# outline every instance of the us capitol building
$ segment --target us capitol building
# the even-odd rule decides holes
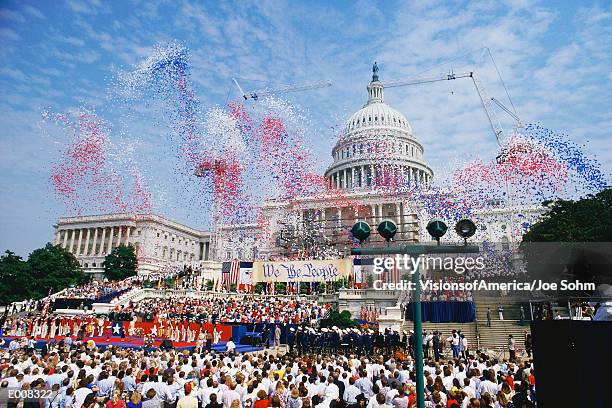
[[[417,210],[412,209],[388,187],[401,182],[427,186],[432,182],[434,174],[424,158],[424,148],[418,140],[405,116],[384,102],[384,87],[378,76],[378,68],[375,63],[371,80],[367,87],[368,98],[365,105],[348,119],[340,136],[331,153],[333,161],[324,174],[332,195],[296,197],[290,200],[272,199],[265,202],[262,207],[263,223],[219,226],[215,231],[200,231],[153,214],[111,214],[60,218],[55,226],[55,242],[75,254],[85,272],[99,276],[103,273],[102,263],[106,254],[120,243],[135,245],[139,259],[139,272],[148,273],[170,265],[190,265],[207,269],[220,268],[219,261],[234,259],[275,259],[294,256],[335,257],[348,255],[352,246],[349,230],[356,221],[366,221],[374,228],[384,219],[392,219],[399,228],[394,241],[417,242],[425,237]],[[490,225],[506,222],[513,209],[497,208],[482,214]],[[509,234],[510,228],[490,228],[486,231],[479,231],[480,239],[500,240]],[[374,233],[371,237],[371,245],[381,245],[380,237]],[[533,216],[540,214],[534,209]]]

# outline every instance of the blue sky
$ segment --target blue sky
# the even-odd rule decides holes
[[[62,134],[41,123],[41,111],[49,108],[58,112],[84,107],[93,110],[118,129],[120,115],[114,107],[112,76],[138,63],[157,43],[178,40],[190,48],[193,84],[204,110],[238,96],[230,80],[232,76],[281,83],[307,83],[323,79],[332,80],[334,87],[288,95],[288,99],[302,109],[309,122],[308,143],[319,159],[317,166],[321,171],[331,162],[330,151],[336,138],[332,128],[364,104],[372,61],[379,61],[381,80],[476,69],[490,94],[508,102],[491,63],[472,50],[490,47],[523,122],[535,122],[564,133],[600,160],[606,174],[611,174],[612,85],[612,8],[609,2],[565,1],[414,1],[298,2],[80,1],[72,0],[52,2],[2,1],[0,5],[0,250],[9,248],[24,256],[52,238],[52,223],[65,212],[64,205],[51,194],[48,181],[49,169],[63,145]],[[424,144],[427,161],[439,172],[455,158],[492,155],[496,144],[472,85],[458,81],[423,87],[387,89],[386,101],[407,116],[418,139]],[[139,138],[144,152],[151,150],[166,131],[143,105],[122,130],[124,139]],[[207,221],[174,195],[158,211],[175,220],[205,229]],[[147,176],[163,178],[163,162]],[[244,81],[245,88],[257,87],[257,82]],[[512,121],[500,114],[507,128]]]

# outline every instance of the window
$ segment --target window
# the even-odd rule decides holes
[[[88,263],[85,263],[84,266],[86,268],[88,268]]]
[[[92,263],[92,267],[96,268],[94,267],[96,267],[96,263]]]

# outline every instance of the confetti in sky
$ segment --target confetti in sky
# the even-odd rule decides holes
[[[168,157],[169,184],[180,189],[182,204],[192,206],[194,212],[212,211],[212,225],[257,223],[268,237],[274,229],[262,215],[262,203],[274,198],[286,199],[289,208],[299,209],[306,197],[327,201],[328,206],[345,207],[362,217],[369,217],[368,210],[343,191],[332,188],[326,179],[315,171],[319,160],[308,146],[307,137],[309,126],[308,115],[299,108],[278,97],[264,97],[250,107],[232,100],[224,106],[202,107],[192,87],[190,75],[189,50],[181,44],[175,42],[154,47],[153,53],[131,70],[121,73],[113,83],[113,94],[132,109],[146,109],[156,104],[161,107],[160,131],[166,134],[171,150],[158,152],[160,157]],[[547,199],[574,197],[598,191],[605,187],[606,181],[596,160],[585,155],[580,147],[570,142],[568,137],[535,123],[511,131],[495,157],[478,157],[459,163],[433,184],[423,185],[406,179],[397,166],[389,159],[399,147],[382,137],[370,139],[355,155],[355,159],[372,158],[385,169],[379,172],[370,193],[390,196],[427,217],[454,222],[480,209],[502,205],[535,205]],[[78,213],[100,211],[168,211],[160,200],[167,192],[150,175],[151,158],[140,154],[144,142],[130,134],[114,135],[110,126],[92,112],[84,110],[66,114],[44,113],[45,119],[58,123],[71,134],[60,161],[51,167],[50,183],[53,190],[64,202],[68,210]],[[120,120],[130,120],[132,113],[126,113]],[[166,149],[167,144],[152,148]],[[346,137],[340,130],[338,137]]]

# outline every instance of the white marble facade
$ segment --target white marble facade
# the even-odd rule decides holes
[[[102,264],[106,255],[114,248],[121,244],[135,246],[139,261],[139,274],[155,271],[167,265],[188,265],[197,266],[199,262],[211,259],[210,233],[194,229],[159,216],[150,214],[115,214],[69,217],[61,217],[55,226],[55,244],[60,245],[75,255],[85,272],[99,277],[103,271]]]

